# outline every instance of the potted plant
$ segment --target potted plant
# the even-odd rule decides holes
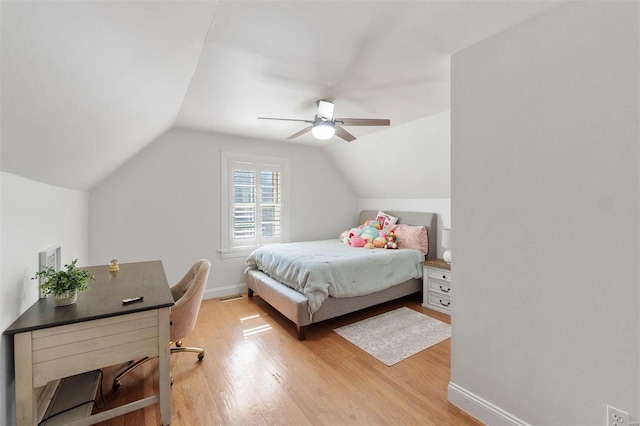
[[[40,287],[44,294],[53,294],[56,306],[64,306],[76,303],[78,292],[88,290],[87,283],[89,279],[95,280],[94,275],[86,270],[76,269],[77,258],[72,263],[63,265],[65,269],[57,271],[51,266],[48,267],[42,266],[42,270],[36,273],[33,279],[41,278],[42,280]]]

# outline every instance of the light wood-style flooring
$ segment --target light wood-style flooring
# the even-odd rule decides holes
[[[305,341],[297,341],[294,325],[258,297],[250,299],[245,294],[242,298],[223,302],[217,299],[203,300],[196,328],[192,334],[183,340],[183,345],[203,347],[206,351],[205,359],[199,362],[195,353],[172,354],[171,365],[174,382],[172,389],[172,426],[216,425],[482,425],[474,419],[447,402],[447,387],[450,376],[450,338],[390,367],[386,366],[333,332],[334,328],[352,323],[405,305],[448,323],[450,317],[422,307],[419,294],[328,321],[310,326]],[[109,408],[152,394],[157,384],[153,372],[157,365],[154,359],[124,379],[120,388],[114,392],[111,388],[112,378],[123,366],[104,369],[103,393]],[[101,423],[112,426],[160,425],[157,405]]]

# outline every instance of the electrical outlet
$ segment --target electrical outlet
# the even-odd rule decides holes
[[[629,413],[623,411],[608,405],[607,406],[607,426],[630,426],[630,418]]]

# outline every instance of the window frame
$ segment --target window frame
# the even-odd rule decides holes
[[[222,258],[243,257],[248,255],[259,246],[276,242],[289,242],[289,218],[290,176],[290,159],[283,157],[274,157],[226,151],[221,151],[221,216],[220,229],[221,247],[219,251]],[[234,190],[233,172],[235,163],[246,163],[259,174],[263,171],[273,171],[277,168],[281,170],[280,182],[281,186],[280,195],[281,199],[280,228],[281,235],[279,240],[268,239],[261,242],[258,231],[257,239],[253,244],[241,246],[235,245],[232,205]],[[257,229],[261,229],[261,218],[256,217]],[[256,204],[259,210],[260,200],[256,199]]]

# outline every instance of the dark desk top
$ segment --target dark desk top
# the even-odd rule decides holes
[[[116,272],[109,272],[109,265],[104,265],[82,268],[94,273],[96,280],[88,281],[89,291],[79,293],[77,302],[72,305],[61,307],[56,307],[52,296],[40,299],[26,311],[10,326],[5,330],[3,334],[13,334],[114,316],[136,312],[172,306],[174,302],[161,260],[145,262],[127,263],[119,265],[120,270]],[[145,300],[124,305],[122,299],[128,298],[142,296]]]

